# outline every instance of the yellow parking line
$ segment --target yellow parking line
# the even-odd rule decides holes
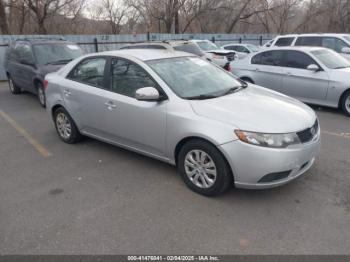
[[[48,157],[52,155],[45,147],[36,140],[23,128],[12,118],[4,112],[1,109],[0,111],[0,116],[2,116],[15,130],[29,142],[43,157]]]
[[[322,133],[335,136],[339,137],[346,138],[350,139],[350,133],[337,133],[329,131],[323,130],[322,129]]]

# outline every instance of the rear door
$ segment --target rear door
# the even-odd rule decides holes
[[[113,139],[113,135],[110,131],[112,121],[110,112],[114,110],[115,105],[111,101],[111,93],[108,89],[108,81],[106,73],[110,59],[107,57],[99,56],[97,57],[90,57],[83,60],[70,72],[65,83],[62,84],[62,88],[63,95],[67,109],[79,126],[80,130],[94,136],[111,140]]]
[[[251,61],[253,72],[254,79],[252,79],[256,84],[277,91],[282,91],[282,87],[283,69],[281,66],[282,60],[282,51],[278,50],[273,50],[271,51],[266,51],[258,54],[252,57]]]
[[[328,73],[322,70],[317,72],[308,70],[307,71],[307,67],[312,64],[320,65],[311,57],[306,53],[300,51],[290,50],[284,51],[284,64],[283,72],[284,70],[283,85],[283,93],[293,97],[297,98],[306,102],[311,102],[319,100],[324,100],[326,97],[329,84],[329,78]]]

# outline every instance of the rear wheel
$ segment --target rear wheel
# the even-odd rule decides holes
[[[21,93],[21,89],[14,83],[11,77],[12,76],[8,76],[8,79],[9,89],[12,94],[19,94]]]
[[[81,141],[82,137],[74,121],[66,110],[62,107],[59,107],[54,113],[54,119],[56,130],[61,140],[69,144],[73,144],[78,142]]]
[[[40,104],[42,107],[46,107],[46,97],[44,88],[41,82],[38,82],[36,85],[37,89],[37,93]]]
[[[350,117],[350,90],[349,90],[342,96],[341,103],[341,107],[345,114]]]
[[[186,143],[181,149],[178,156],[178,168],[183,180],[188,187],[198,193],[207,196],[214,196],[224,192],[232,184],[232,174],[230,168],[221,152],[213,145],[205,141],[199,140],[193,140]]]

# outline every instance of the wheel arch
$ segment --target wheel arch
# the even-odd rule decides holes
[[[243,76],[239,78],[242,79],[240,80],[251,82],[253,84],[255,84],[254,80],[250,77],[248,76]]]
[[[198,136],[188,136],[179,141],[176,146],[174,152],[175,163],[177,167],[179,153],[182,147],[183,146],[188,142],[194,140],[199,140],[210,144],[215,147],[222,156],[226,163],[226,164],[229,168],[233,181],[235,181],[234,171],[233,168],[227,158],[225,154],[211,141],[205,138]]]
[[[350,87],[346,89],[345,89],[341,95],[340,95],[338,103],[338,108],[341,108],[342,106],[342,104],[341,104],[344,97],[346,93],[350,92]]]

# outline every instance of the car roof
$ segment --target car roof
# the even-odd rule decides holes
[[[296,34],[282,35],[276,36],[279,37],[299,37],[310,36],[308,37],[317,36],[321,36],[319,37],[326,36],[345,36],[350,34],[342,33],[344,34],[338,33],[307,33],[305,34]]]
[[[122,50],[121,50],[101,52],[97,54],[92,54],[95,55],[104,55],[113,56],[124,55],[136,58],[137,59],[143,61],[172,58],[181,57],[196,57],[196,56],[189,53],[184,52],[167,50],[153,49],[124,49]]]
[[[260,51],[263,52],[268,51],[283,50],[292,50],[303,51],[307,52],[319,50],[329,50],[326,48],[322,47],[304,46],[289,46],[285,47],[273,47],[268,49],[264,49]]]

